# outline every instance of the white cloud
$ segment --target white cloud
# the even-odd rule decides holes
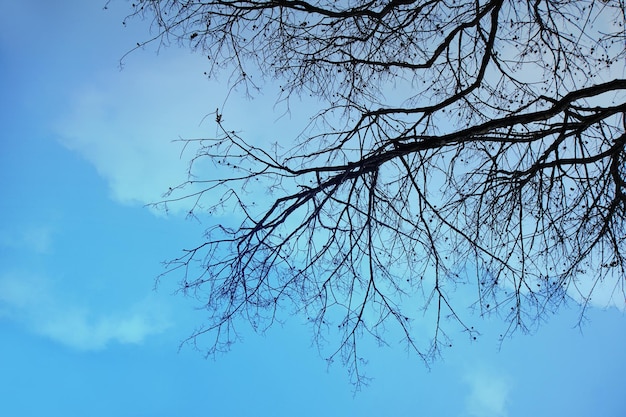
[[[123,71],[102,73],[87,85],[79,86],[71,93],[70,108],[65,116],[58,120],[55,127],[64,145],[77,152],[94,165],[100,175],[108,181],[112,196],[117,201],[128,204],[145,204],[158,201],[165,191],[185,180],[188,160],[179,158],[183,145],[172,142],[181,137],[189,138],[210,136],[215,133],[214,127],[199,126],[203,116],[210,112],[216,100],[201,72],[203,63],[199,57],[179,52],[169,59],[156,56],[138,63],[129,63]]]
[[[622,311],[626,311],[626,288],[623,277],[618,273],[607,277],[603,280],[599,280],[592,275],[588,274],[584,275],[574,282],[568,288],[568,294],[580,303],[588,302],[592,306],[600,308],[607,308],[614,307]]]
[[[48,280],[37,276],[13,272],[0,276],[0,318],[8,319],[22,324],[32,332],[77,350],[98,350],[106,348],[110,343],[129,344],[140,344],[148,337],[165,331],[170,325],[162,304],[150,296],[123,311],[108,313],[95,312],[85,306],[74,304],[63,299]]]
[[[465,380],[471,390],[466,400],[466,410],[469,415],[475,417],[503,417],[507,415],[507,402],[511,387],[509,379],[495,372],[491,372],[483,370],[477,370],[467,374]]]
[[[189,161],[196,154],[193,145],[187,147],[182,156],[183,144],[175,141],[181,138],[215,138],[218,133],[212,112],[219,108],[226,126],[240,132],[248,143],[263,141],[267,143],[282,142],[287,149],[293,146],[293,140],[308,122],[309,113],[316,113],[314,104],[293,97],[292,108],[288,109],[285,103],[274,108],[276,95],[280,88],[270,83],[265,88],[266,95],[260,94],[253,100],[242,99],[244,92],[237,90],[229,91],[227,84],[207,80],[203,73],[208,65],[206,58],[171,47],[164,50],[157,56],[145,51],[138,51],[132,54],[122,71],[102,72],[87,84],[77,87],[71,92],[69,108],[55,124],[55,130],[66,147],[80,154],[95,167],[99,174],[108,182],[112,196],[116,201],[127,204],[149,204],[160,200],[169,187],[175,187],[186,180]],[[184,202],[174,209],[186,210]],[[210,167],[212,175],[218,168]],[[193,188],[189,187],[184,191],[191,192]]]

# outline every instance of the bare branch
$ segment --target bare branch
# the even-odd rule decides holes
[[[597,289],[610,281],[616,302],[624,300],[625,276],[626,151],[625,6],[622,0],[453,1],[437,0],[346,1],[252,0],[223,1],[138,0],[133,13],[153,20],[156,42],[179,42],[207,55],[211,77],[229,69],[231,85],[261,89],[265,80],[278,80],[284,101],[303,93],[316,97],[325,105],[296,141],[281,137],[278,144],[255,145],[228,128],[219,110],[215,114],[221,134],[214,139],[193,139],[199,150],[190,163],[190,182],[168,191],[164,203],[190,199],[193,214],[238,213],[222,223],[208,228],[205,242],[169,263],[167,273],[182,273],[181,291],[196,295],[206,307],[207,323],[189,339],[194,342],[211,333],[207,353],[223,351],[237,338],[236,326],[245,321],[260,331],[292,312],[309,321],[315,339],[330,360],[339,356],[348,366],[357,385],[365,381],[358,341],[365,336],[384,344],[397,333],[427,364],[458,330],[476,338],[468,308],[471,304],[481,314],[501,314],[509,332],[530,330],[572,297],[584,311]],[[459,285],[473,286],[475,298],[453,297]],[[432,319],[431,334],[415,334],[415,325]],[[217,168],[211,172],[201,169],[207,161]]]

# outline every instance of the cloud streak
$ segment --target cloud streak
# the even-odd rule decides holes
[[[63,299],[51,285],[50,281],[37,276],[13,272],[0,276],[0,319],[6,319],[19,323],[33,333],[47,338],[71,348],[86,351],[102,350],[114,343],[121,344],[141,344],[149,337],[163,332],[170,327],[170,322],[164,312],[163,306],[150,295],[129,308],[122,311],[103,313],[84,306],[74,304]]]

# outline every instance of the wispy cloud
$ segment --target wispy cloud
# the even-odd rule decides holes
[[[53,230],[50,226],[36,225],[29,225],[17,230],[0,229],[0,246],[17,249],[24,249],[38,253],[47,253],[51,247],[53,234]]]
[[[0,275],[0,319],[7,319],[20,323],[30,331],[72,348],[80,350],[102,350],[112,343],[127,344],[140,344],[148,337],[164,331],[171,325],[162,305],[150,296],[122,311],[107,312],[95,311],[87,306],[74,304],[65,300],[51,284],[50,280],[37,276],[16,272]]]
[[[466,375],[465,380],[469,387],[470,392],[466,399],[466,410],[469,415],[475,417],[503,417],[507,416],[507,403],[511,387],[510,381],[506,377],[495,372],[480,370],[475,370]]]

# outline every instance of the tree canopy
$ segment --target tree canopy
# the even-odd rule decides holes
[[[293,313],[309,321],[315,340],[331,342],[328,358],[341,357],[360,382],[358,342],[365,336],[385,343],[386,331],[401,331],[407,346],[427,361],[449,342],[450,329],[462,330],[474,338],[478,331],[464,321],[467,297],[453,297],[460,285],[471,287],[476,315],[497,314],[509,324],[507,332],[532,329],[542,318],[573,297],[583,312],[598,286],[612,286],[614,300],[623,301],[625,278],[626,143],[625,4],[620,0],[318,0],[136,0],[132,15],[151,19],[154,37],[146,42],[181,43],[207,56],[207,75],[226,76],[231,86],[253,94],[269,83],[280,84],[279,102],[310,95],[321,105],[297,138],[276,136],[275,143],[258,144],[237,131],[236,122],[218,110],[214,114],[220,135],[192,140],[198,152],[192,156],[189,181],[168,191],[162,204],[186,198],[193,203],[190,215],[238,212],[239,223],[217,221],[206,230],[206,240],[167,264],[167,271],[181,273],[181,290],[202,299],[207,311],[206,324],[190,337],[212,353],[224,350],[237,338],[237,326],[246,321],[260,331]],[[416,333],[413,323],[426,313],[434,320],[430,334]],[[262,202],[255,198],[260,188],[268,192]],[[221,168],[211,172],[201,169],[209,163]]]

